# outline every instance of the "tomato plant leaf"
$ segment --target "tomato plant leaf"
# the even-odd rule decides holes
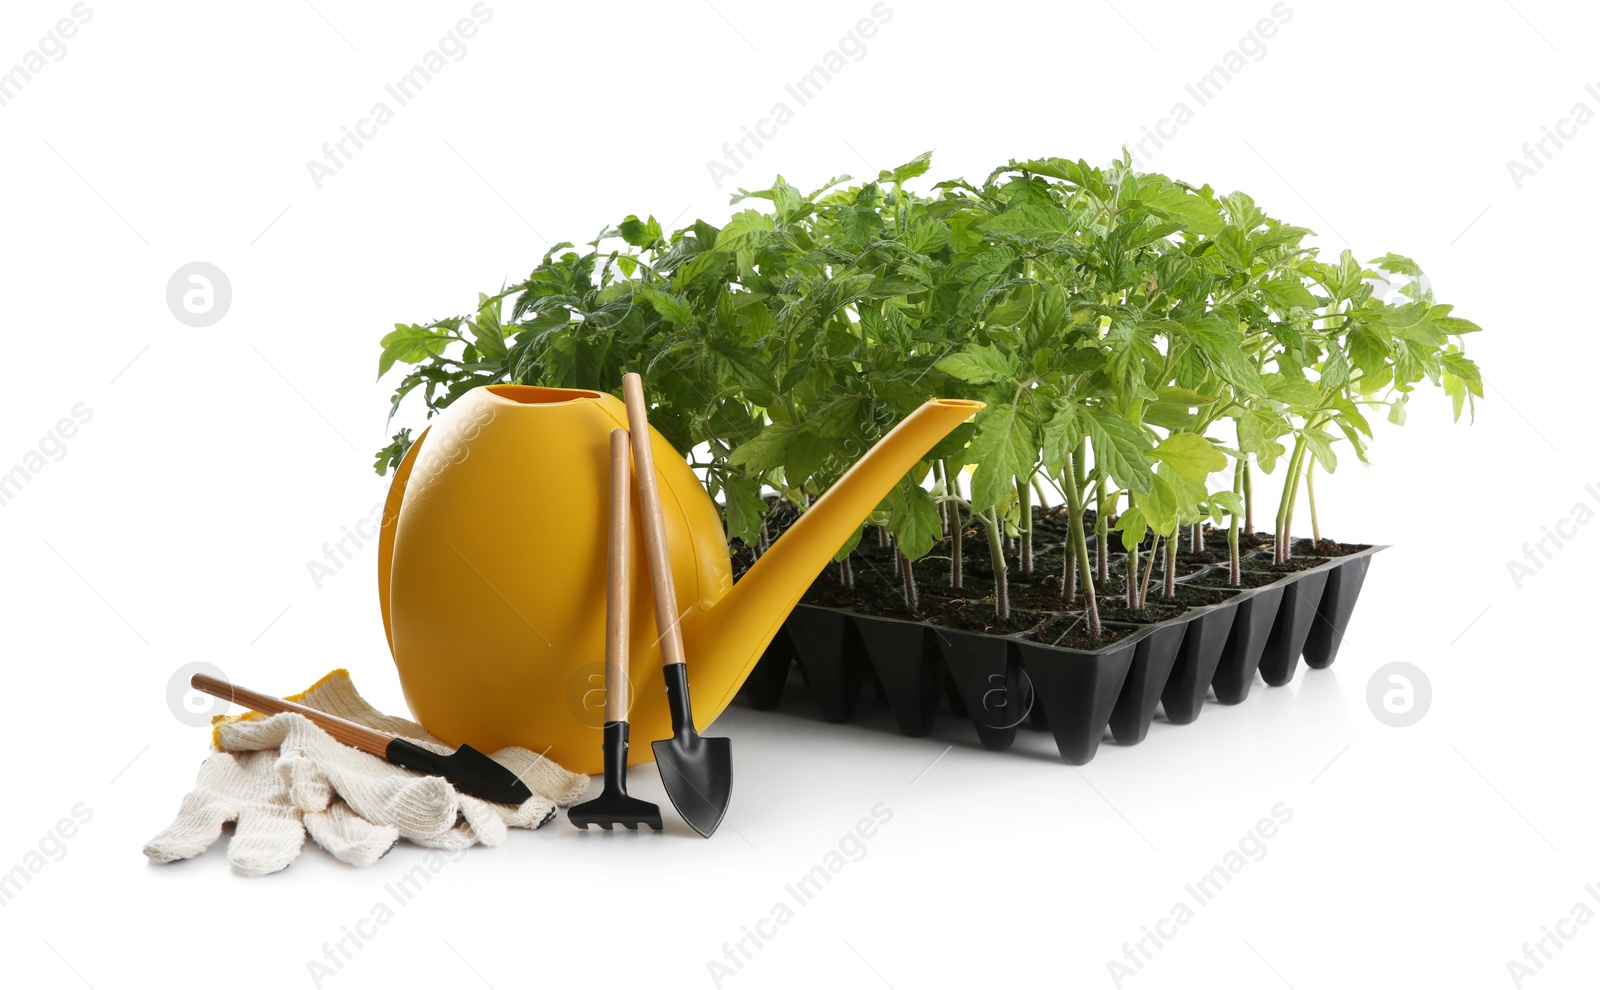
[[[978,513],[999,504],[1015,494],[1015,479],[1030,474],[1035,466],[1040,447],[1028,424],[1026,416],[1010,403],[1003,403],[984,410],[977,420],[977,431],[965,455],[966,462],[976,465],[972,483],[972,510]]]
[[[1097,465],[1103,465],[1114,481],[1123,488],[1135,492],[1149,491],[1151,474],[1145,456],[1151,447],[1150,439],[1139,427],[1124,417],[1106,409],[1093,407],[1085,409],[1085,425]]]
[[[935,366],[938,370],[971,384],[984,384],[1014,378],[1018,370],[1016,359],[989,345],[972,345],[962,351],[943,357]]]
[[[1182,477],[1197,482],[1204,482],[1210,474],[1224,469],[1227,465],[1227,457],[1206,437],[1193,433],[1174,433],[1156,445],[1152,453],[1157,460],[1169,466]]]

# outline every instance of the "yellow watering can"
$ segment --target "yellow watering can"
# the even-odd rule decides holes
[[[452,746],[468,742],[483,753],[518,744],[584,774],[601,771],[608,452],[610,430],[628,425],[624,403],[604,392],[493,384],[473,390],[453,403],[413,444],[395,473],[385,507],[379,543],[379,591],[385,629],[409,707],[422,724]],[[698,728],[704,729],[723,711],[810,583],[889,491],[932,447],[984,404],[965,400],[932,400],[910,415],[869,451],[733,585],[728,549],[716,506],[681,455],[651,430]],[[657,626],[649,608],[633,615],[631,635],[632,726],[636,738],[651,740],[670,736]],[[632,601],[650,601],[648,570],[635,570]],[[634,762],[649,761],[650,748],[637,747]]]

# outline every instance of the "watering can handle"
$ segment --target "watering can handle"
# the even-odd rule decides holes
[[[651,445],[651,438],[641,377],[636,372],[623,375],[623,388],[634,460],[634,472],[641,503],[647,562],[651,576],[657,628],[661,635],[663,666],[682,665],[685,660],[679,617],[676,613],[676,595],[664,525],[662,505]]]

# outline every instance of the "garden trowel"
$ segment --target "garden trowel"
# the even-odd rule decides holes
[[[731,745],[727,738],[703,738],[698,734],[692,718],[687,671],[660,496],[652,452],[641,377],[630,372],[623,380],[635,472],[643,516],[645,542],[653,592],[657,628],[661,635],[663,666],[673,733],[672,737],[652,743],[663,784],[676,810],[695,831],[708,838],[720,824],[731,796]]]

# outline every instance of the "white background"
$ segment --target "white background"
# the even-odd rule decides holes
[[[1270,12],[1270,1],[944,4],[889,0],[891,19],[732,183],[761,189],[777,171],[807,189],[842,171],[865,176],[935,148],[933,177],[981,177],[1006,158],[1053,154],[1102,162],[1184,100],[1197,114],[1148,166],[1254,196],[1272,214],[1317,229],[1327,254],[1405,252],[1423,262],[1440,297],[1488,330],[1468,342],[1489,386],[1475,425],[1452,423],[1442,394],[1419,394],[1404,430],[1381,423],[1370,469],[1352,463],[1318,487],[1326,534],[1397,547],[1377,558],[1338,663],[1177,728],[1159,723],[1139,747],[1107,746],[1080,771],[1061,764],[1033,732],[1017,752],[987,753],[954,718],[923,740],[898,737],[871,703],[857,726],[823,725],[800,700],[771,715],[734,707],[716,726],[736,742],[736,801],[717,836],[580,836],[566,821],[454,861],[323,986],[715,985],[707,967],[880,801],[894,817],[850,865],[723,986],[1114,986],[1107,967],[1280,801],[1294,820],[1125,987],[1513,987],[1506,965],[1600,883],[1589,723],[1600,679],[1589,634],[1600,527],[1588,525],[1518,590],[1505,565],[1582,503],[1600,509],[1592,430],[1596,349],[1591,294],[1600,126],[1586,126],[1519,190],[1505,167],[1598,83],[1593,6],[1539,1],[1289,3],[1294,16],[1206,107],[1184,92]],[[168,711],[167,680],[184,663],[212,661],[241,683],[285,694],[339,665],[386,711],[405,710],[380,630],[371,547],[317,590],[305,566],[382,498],[370,453],[385,443],[388,382],[374,383],[378,338],[391,324],[449,316],[532,269],[550,240],[583,240],[632,211],[677,226],[731,212],[705,165],[871,11],[868,0],[779,5],[742,1],[528,5],[492,0],[493,20],[319,191],[305,168],[471,9],[470,3],[110,4],[91,0],[93,19],[1,111],[0,257],[6,317],[0,472],[20,462],[77,402],[94,416],[1,511],[6,777],[0,871],[11,869],[79,801],[94,818],[0,913],[6,985],[310,987],[306,966],[424,856],[408,845],[361,872],[310,848],[287,872],[255,881],[232,874],[220,847],[190,863],[155,868],[139,853],[189,789],[208,740]],[[167,311],[165,285],[178,266],[200,259],[228,273],[234,301],[220,323],[191,329]],[[1417,664],[1432,682],[1432,709],[1412,728],[1387,728],[1367,708],[1368,678],[1395,659]],[[28,0],[0,8],[0,69],[23,57],[72,5]],[[1600,968],[1600,924],[1586,925],[1524,986],[1589,987]],[[647,767],[634,790],[663,800]]]

